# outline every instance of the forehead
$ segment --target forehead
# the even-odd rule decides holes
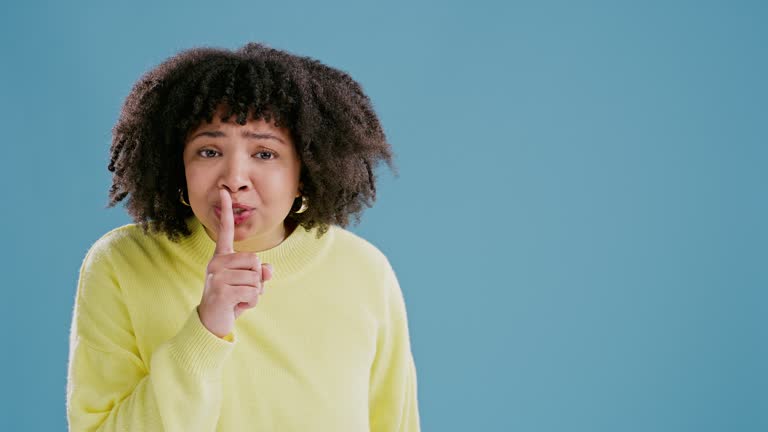
[[[189,142],[200,136],[205,136],[213,138],[226,137],[234,135],[239,135],[246,138],[263,139],[268,139],[272,137],[277,141],[287,144],[292,143],[290,129],[282,126],[277,128],[274,117],[269,122],[261,118],[253,120],[249,112],[245,125],[242,125],[236,122],[236,116],[230,116],[227,120],[222,120],[228,113],[226,106],[219,106],[213,115],[213,120],[209,123],[204,119],[197,126],[192,128],[187,134],[186,141]]]

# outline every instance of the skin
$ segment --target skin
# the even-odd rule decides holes
[[[190,205],[194,214],[201,222],[210,238],[216,242],[215,252],[208,265],[205,285],[202,298],[197,310],[203,325],[217,337],[223,337],[233,330],[235,320],[246,310],[255,307],[264,291],[264,283],[273,277],[273,270],[270,264],[261,262],[254,252],[270,249],[281,243],[295,227],[286,219],[295,197],[300,196],[300,161],[288,130],[260,120],[249,120],[245,125],[219,121],[221,109],[210,124],[204,123],[189,133],[185,145],[183,156]],[[234,223],[233,201],[254,208],[251,216],[240,224]]]
[[[217,240],[220,218],[216,211],[221,205],[220,190],[229,191],[233,202],[255,208],[253,214],[243,223],[235,226],[234,246],[236,250],[256,252],[272,248],[282,242],[292,229],[286,219],[295,198],[299,196],[300,161],[288,128],[279,128],[262,120],[250,120],[243,126],[231,121],[222,123],[218,118],[222,112],[220,108],[211,124],[204,123],[189,133],[184,149],[183,156],[189,200],[193,213],[201,222],[212,239]]]

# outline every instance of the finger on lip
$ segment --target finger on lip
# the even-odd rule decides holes
[[[241,209],[245,211],[250,211],[254,209],[251,207],[234,205],[232,207],[233,210]],[[221,211],[221,207],[220,205],[217,205],[213,206],[216,211]]]
[[[220,207],[216,212],[215,212],[219,220],[219,231],[216,243],[215,255],[226,254],[230,254],[234,252],[234,225],[233,216],[230,208],[227,208],[225,214]],[[220,190],[221,206],[229,207],[231,200],[229,194],[226,190]]]

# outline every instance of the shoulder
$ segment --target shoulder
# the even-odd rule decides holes
[[[344,259],[333,263],[335,268],[342,267],[346,276],[360,282],[357,286],[359,292],[373,300],[374,309],[384,316],[389,316],[394,308],[404,308],[403,296],[396,273],[389,259],[381,249],[368,240],[355,233],[340,227],[336,227],[335,238],[334,242],[340,252],[334,253]]]
[[[353,232],[339,226],[333,226],[334,234],[334,244],[338,250],[342,251],[345,255],[348,254],[352,255],[354,259],[361,260],[372,265],[388,267],[390,266],[388,258],[378,247],[368,240]]]
[[[332,253],[335,265],[340,265],[348,271],[368,280],[377,280],[386,285],[390,285],[397,280],[390,261],[383,251],[372,242],[353,232],[338,226],[334,226],[334,245]]]
[[[100,237],[91,245],[82,261],[79,273],[79,296],[91,299],[100,304],[112,301],[121,296],[120,281],[126,278],[134,278],[137,274],[136,269],[157,260],[159,251],[161,251],[165,236],[161,234],[145,233],[138,224],[128,224],[113,229],[107,232]]]
[[[140,251],[147,251],[157,247],[164,242],[165,235],[159,233],[145,232],[138,224],[132,223],[114,228],[101,236],[91,245],[84,259],[84,265],[104,263],[123,257],[132,255]]]

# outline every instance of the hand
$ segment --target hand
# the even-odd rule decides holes
[[[264,291],[264,283],[272,278],[273,270],[271,264],[262,264],[256,254],[247,252],[235,252],[233,247],[235,229],[231,197],[228,191],[222,189],[220,193],[221,201],[220,225],[214,254],[207,267],[205,284],[202,299],[198,309],[200,320],[209,331],[219,337],[224,337],[232,331],[236,319],[246,310],[256,306],[259,297]]]

